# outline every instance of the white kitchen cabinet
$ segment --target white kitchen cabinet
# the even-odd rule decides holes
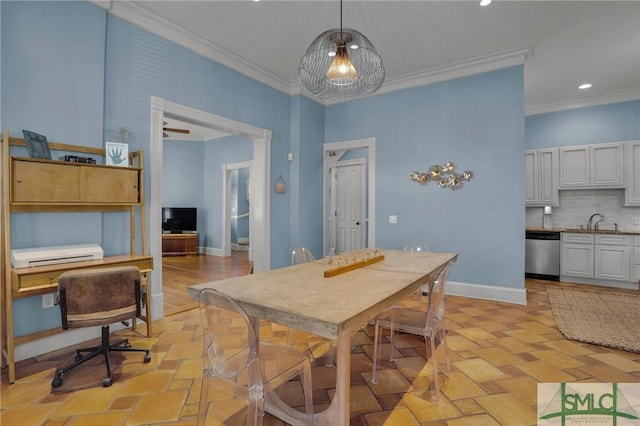
[[[623,162],[623,145],[619,143],[590,145],[590,174],[591,181],[590,183],[592,187],[622,187],[624,183]]]
[[[638,279],[640,279],[640,237],[634,237],[630,235],[582,233],[562,233],[561,264],[561,281],[627,288],[637,288]]]
[[[560,158],[560,188],[567,189],[606,188],[618,188],[624,186],[623,149],[623,143],[602,144],[567,147],[560,148],[559,152]]]
[[[559,152],[560,158],[560,182],[559,184],[561,188],[585,188],[589,186],[590,182],[590,175],[589,146],[576,146],[574,147],[568,147],[560,148]]]
[[[595,235],[595,263],[594,278],[599,279],[622,281],[626,282],[630,281],[630,267],[631,237],[627,235],[601,235]]]
[[[574,276],[588,278],[593,278],[594,274],[594,245],[572,244],[562,244],[561,276],[562,275]]]
[[[625,206],[640,206],[640,141],[632,141],[624,144],[625,169],[626,174]]]
[[[586,278],[593,278],[594,274],[594,235],[586,233],[562,233],[561,256],[561,276],[570,276]]]
[[[632,255],[631,278],[632,282],[637,282],[640,288],[640,236],[634,237],[635,243],[635,247],[631,248],[633,249]]]
[[[558,149],[544,149],[540,150],[531,150],[525,152],[525,201],[527,206],[543,206],[547,205],[554,206],[558,206],[558,188],[559,172]]]

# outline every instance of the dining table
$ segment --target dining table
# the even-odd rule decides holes
[[[237,301],[250,317],[277,323],[336,341],[336,386],[334,395],[329,406],[324,410],[314,414],[315,425],[348,425],[350,420],[350,374],[351,334],[389,307],[410,296],[423,286],[432,284],[442,270],[459,256],[454,253],[424,252],[378,249],[368,250],[341,254],[336,262],[336,256],[330,256],[310,262],[232,278],[188,286],[187,290],[191,298],[197,300],[201,289],[213,288],[226,294]],[[290,407],[273,392],[265,396],[265,410],[289,424],[299,425],[308,423],[306,415]],[[357,265],[359,256],[364,256],[368,259],[363,267],[343,268],[346,272],[326,277],[327,272],[340,268],[341,260],[347,267],[351,259]]]

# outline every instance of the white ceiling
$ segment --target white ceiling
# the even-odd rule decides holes
[[[424,83],[424,77],[442,73],[441,80],[464,68],[480,70],[502,60],[525,55],[525,110],[529,114],[640,98],[640,1],[495,1],[488,7],[479,7],[479,1],[381,1],[345,0],[342,25],[362,31],[376,47],[384,62],[386,77],[382,92]],[[312,1],[253,1],[249,0],[211,1],[114,1],[108,6],[115,15],[130,21],[285,92],[300,92],[297,75],[300,58],[316,36],[327,29],[339,27],[339,4],[338,0]],[[584,82],[593,83],[593,89],[578,91],[577,86]]]

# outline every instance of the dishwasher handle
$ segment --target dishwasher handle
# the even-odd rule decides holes
[[[560,232],[544,232],[530,231],[526,231],[526,239],[545,240],[560,240]]]

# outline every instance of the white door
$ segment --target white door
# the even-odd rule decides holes
[[[336,253],[346,252],[365,248],[365,167],[363,161],[357,161],[357,164],[350,164],[353,162],[337,163],[335,180],[336,183],[335,190],[336,209],[333,216],[336,218],[337,230],[337,240]]]

